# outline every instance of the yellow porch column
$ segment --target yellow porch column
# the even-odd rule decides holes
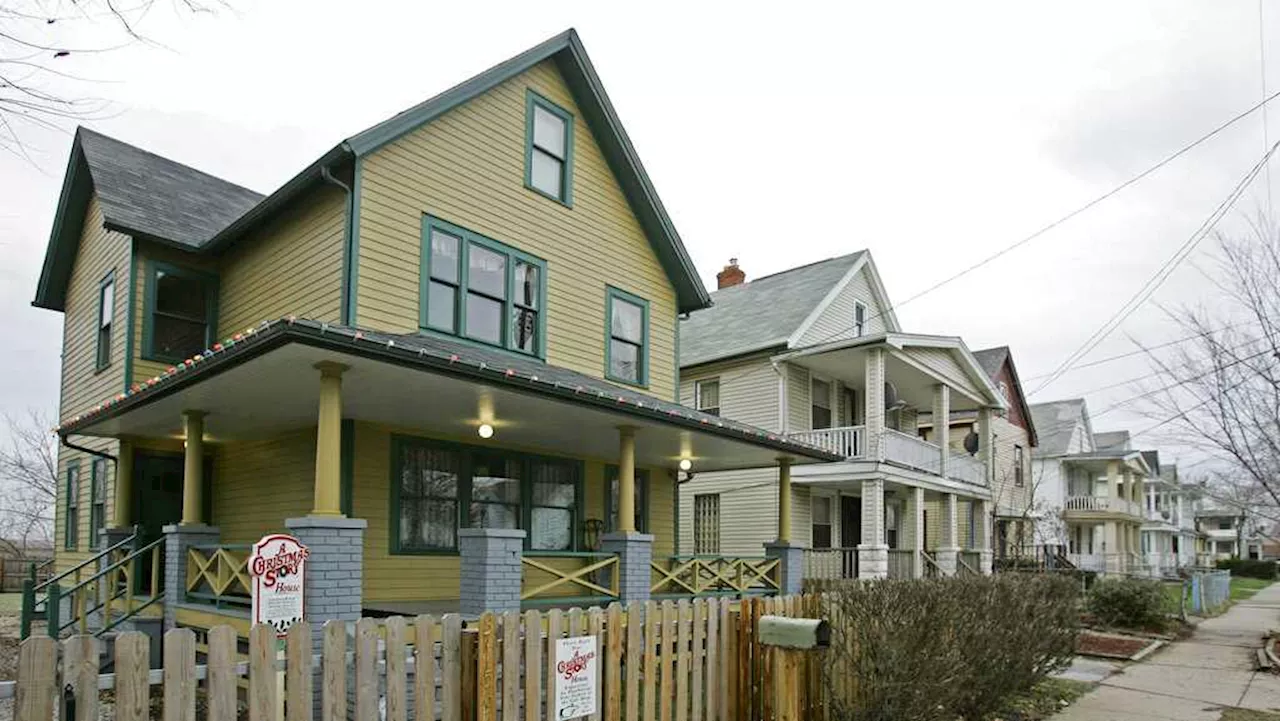
[[[314,366],[321,373],[318,409],[316,460],[313,507],[311,512],[312,516],[341,516],[341,430],[342,406],[341,375],[349,366],[329,361],[321,361]]]
[[[635,428],[631,426],[619,426],[619,442],[618,518],[615,533],[636,533],[635,519]]]
[[[778,503],[778,543],[787,543],[791,541],[791,505],[792,501],[791,484],[791,465],[792,459],[783,457],[778,459],[779,468]]]
[[[185,438],[182,525],[202,524],[203,506],[203,441],[205,412],[197,410],[183,411]]]
[[[133,472],[133,450],[131,442],[124,440],[120,440],[115,477],[113,527],[118,528],[124,528],[129,526],[131,522],[131,507]]]

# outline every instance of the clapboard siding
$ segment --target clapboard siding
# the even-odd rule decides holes
[[[961,389],[971,395],[981,397],[983,393],[954,358],[951,350],[939,348],[913,347],[908,346],[903,352],[906,356],[932,371],[954,388]],[[953,398],[953,404],[958,400]]]
[[[648,300],[650,311],[648,391],[658,397],[675,397],[675,292],[554,64],[546,61],[372,153],[361,162],[357,315],[361,325],[393,332],[413,332],[419,328],[422,215],[426,212],[547,260],[547,362],[598,377],[604,377],[606,285],[613,285]],[[531,88],[575,115],[573,205],[572,209],[524,188],[526,90]]]
[[[690,407],[695,406],[695,387],[697,381],[715,378],[720,379],[720,416],[780,433],[779,392],[779,376],[766,356],[756,358],[711,364],[682,372],[681,381],[680,403]]]
[[[299,198],[276,219],[245,237],[223,257],[219,274],[220,292],[218,328],[224,335],[268,320],[294,315],[304,318],[330,322],[340,322],[341,286],[346,197],[344,192],[331,185],[324,185]]]
[[[59,571],[67,569],[88,558],[94,553],[90,548],[91,467],[95,455],[59,446],[57,465],[58,473],[54,536],[56,565]],[[80,474],[77,498],[77,537],[75,547],[72,551],[65,548],[66,515],[68,509],[66,490],[67,468],[74,464],[78,464]],[[104,518],[107,527],[111,527],[114,511],[114,489],[115,481],[114,464],[106,463],[107,476],[104,481]],[[77,439],[78,445],[115,456],[119,453],[119,443],[113,439],[87,437]]]
[[[312,507],[315,471],[316,431],[314,427],[260,440],[220,444],[216,447],[211,502],[213,524],[221,529],[223,543],[254,543],[266,533],[284,531],[284,519],[305,516]]]
[[[720,552],[724,554],[760,556],[765,552],[762,545],[777,538],[777,469],[769,467],[697,474],[694,479],[680,487],[680,548],[693,552],[693,512],[694,496],[704,494],[719,494]],[[793,501],[793,519],[795,505]]]
[[[810,403],[811,387],[809,370],[805,368],[791,365],[784,365],[788,373],[787,403],[788,409],[788,432],[794,432],[810,430],[812,422],[812,411]]]
[[[876,301],[865,266],[852,275],[798,340],[795,347],[804,347],[855,336],[854,328],[856,303],[861,302],[866,306],[866,320],[862,335],[870,335],[884,332],[885,328],[881,305]]]

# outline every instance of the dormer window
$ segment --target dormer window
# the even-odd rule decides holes
[[[573,115],[544,97],[530,90],[527,97],[526,140],[526,186],[533,190],[568,206],[572,206]]]

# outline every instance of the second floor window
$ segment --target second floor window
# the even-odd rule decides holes
[[[815,379],[811,383],[811,424],[812,429],[823,429],[832,427],[831,390],[831,384],[826,381]]]
[[[424,220],[424,257],[426,264],[423,275],[421,327],[540,357],[545,356],[545,262],[493,240],[428,215]]]
[[[1023,447],[1019,445],[1014,445],[1014,478],[1015,486],[1022,487],[1025,485],[1025,464],[1024,451]]]
[[[720,395],[719,378],[713,378],[695,381],[695,407],[701,411],[713,415],[720,415]]]
[[[607,290],[607,342],[606,377],[612,380],[643,386],[647,384],[648,367],[648,304],[643,299],[610,286]]]
[[[526,186],[566,205],[572,204],[573,115],[539,94],[529,90],[528,94],[526,128]]]
[[[146,357],[176,363],[192,357],[211,346],[213,340],[216,288],[216,283],[212,277],[198,272],[158,263],[151,266],[146,285],[146,325],[144,329],[144,350]]]
[[[100,283],[99,294],[96,340],[96,352],[95,367],[100,370],[110,364],[112,332],[114,311],[114,272],[107,275]]]

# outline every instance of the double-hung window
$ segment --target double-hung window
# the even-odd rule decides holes
[[[855,302],[854,309],[854,329],[856,337],[864,334],[866,319],[866,306],[860,302]]]
[[[1016,488],[1025,486],[1025,467],[1024,448],[1020,445],[1014,445],[1014,479]]]
[[[144,330],[144,353],[147,358],[172,362],[181,362],[212,346],[215,330],[217,284],[213,277],[199,272],[155,262],[149,266],[146,282],[146,312]]]
[[[638,386],[647,386],[648,374],[648,302],[639,297],[616,288],[607,287],[607,339],[606,378]]]
[[[832,498],[825,496],[813,496],[811,503],[811,544],[813,548],[831,548],[833,537],[832,529],[833,523]]]
[[[102,280],[99,285],[97,325],[96,330],[96,349],[95,368],[100,370],[110,365],[112,332],[114,312],[114,272],[110,272]]]
[[[702,412],[714,415],[720,415],[719,378],[712,378],[695,381],[695,407]]]
[[[650,478],[647,470],[636,468],[635,473],[635,528],[639,533],[649,533],[648,513],[649,505]],[[606,487],[607,491],[606,506],[606,532],[615,532],[618,528],[619,480],[619,467],[609,464],[606,468]]]
[[[530,90],[527,95],[526,140],[526,166],[525,185],[531,189],[568,206],[572,206],[573,156],[573,117],[569,112],[542,96]]]
[[[832,428],[831,386],[829,382],[814,378],[811,383],[811,428],[815,430]]]
[[[64,550],[78,550],[79,495],[80,491],[79,473],[80,469],[78,462],[74,461],[67,465],[65,483],[66,510],[64,521]]]
[[[427,265],[423,272],[421,328],[459,336],[486,344],[541,357],[545,355],[545,262],[501,243],[433,217],[425,216],[423,226],[423,256]]]
[[[459,528],[527,529],[526,549],[549,551],[575,550],[581,524],[581,464],[574,461],[412,438],[394,438],[393,498],[392,503],[393,553],[455,552]]]
[[[99,545],[99,533],[105,526],[105,494],[107,470],[107,460],[100,458],[95,458],[91,464],[91,499],[89,522],[89,547],[95,550]]]

